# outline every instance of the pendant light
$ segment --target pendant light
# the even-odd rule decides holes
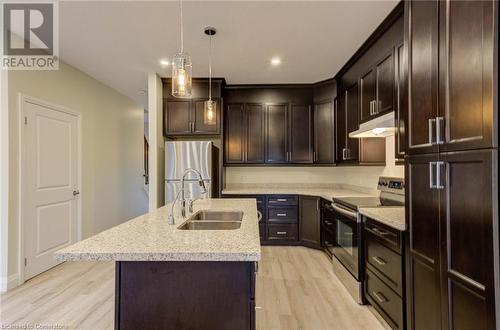
[[[216,115],[217,111],[216,110],[216,101],[212,100],[211,95],[212,87],[211,83],[212,73],[212,36],[216,34],[216,29],[212,27],[207,27],[204,31],[209,37],[209,100],[204,102],[204,125],[216,125],[217,120]]]
[[[182,0],[180,0],[180,31],[181,49],[180,53],[176,54],[172,62],[172,96],[180,98],[187,98],[191,96],[192,90],[192,65],[191,58],[188,54],[184,52],[183,27],[183,11]]]

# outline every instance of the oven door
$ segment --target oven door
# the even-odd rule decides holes
[[[336,204],[332,204],[334,215],[334,220],[335,232],[333,254],[355,278],[359,281],[359,230],[357,213]]]

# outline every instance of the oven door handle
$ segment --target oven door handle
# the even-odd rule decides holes
[[[353,218],[357,220],[357,213],[355,212],[350,211],[335,205],[335,204],[332,203],[331,205],[334,210],[346,216]]]

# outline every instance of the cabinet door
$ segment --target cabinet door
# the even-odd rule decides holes
[[[462,1],[440,1],[440,99],[439,116],[445,119],[437,123],[441,126],[441,138],[445,142],[440,147],[440,151],[463,150],[497,147],[497,142],[492,133],[497,130],[498,121],[494,115],[494,94],[493,89],[496,83],[494,79],[495,70],[494,63],[494,56],[498,57],[498,53],[494,53],[494,37],[495,25],[493,20],[496,11],[497,29],[498,21],[498,1]]]
[[[361,109],[360,114],[361,115],[360,120],[365,121],[371,117],[375,99],[376,99],[375,94],[375,74],[373,69],[372,69],[360,78],[360,105]]]
[[[405,125],[407,114],[407,98],[406,87],[407,89],[406,63],[404,47],[404,43],[396,47],[395,55],[396,57],[396,71],[395,75],[396,83],[396,98],[395,121],[396,132],[395,133],[395,159],[404,159],[406,151]]]
[[[336,151],[336,158],[337,162],[341,162],[345,161],[346,139],[346,111],[345,92],[339,95],[335,100],[336,128],[336,145],[335,143]]]
[[[349,138],[348,134],[358,129],[359,125],[359,103],[358,84],[356,83],[346,90],[346,124],[347,134],[346,138],[347,140],[346,144],[347,148],[347,160],[354,161],[358,160],[359,154],[359,139],[355,138]]]
[[[436,167],[429,164],[438,161],[438,154],[435,155],[418,155],[409,157],[406,171],[407,185],[406,201],[408,228],[407,289],[407,300],[409,329],[416,330],[426,330],[441,329],[440,275],[439,242],[439,190],[430,188],[431,177],[435,182],[436,174]]]
[[[376,67],[376,97],[377,99],[375,108],[377,114],[389,112],[394,109],[394,82],[395,78],[394,73],[394,62],[393,49],[387,55]]]
[[[191,134],[192,125],[191,116],[191,101],[165,101],[163,106],[167,108],[164,110],[165,118],[165,135],[182,135]]]
[[[302,105],[292,104],[290,108],[289,143],[289,162],[294,163],[312,163],[313,159],[312,110],[310,105]]]
[[[219,134],[220,130],[220,112],[221,100],[216,98],[216,124],[208,125],[204,123],[204,105],[205,101],[201,100],[193,102],[194,112],[194,118],[192,119],[193,123],[193,134]]]
[[[335,127],[333,102],[329,101],[324,103],[316,104],[314,114],[314,162],[322,164],[333,164],[335,161]]]
[[[435,1],[407,1],[405,11],[405,42],[408,46],[409,58],[409,82],[408,86],[409,92],[408,116],[406,133],[407,137],[407,150],[409,154],[438,152],[435,133],[435,123],[428,120],[435,120],[438,114],[438,14],[439,1]]]
[[[288,134],[288,106],[285,104],[277,104],[273,105],[268,105],[266,111],[266,163],[286,163],[288,160],[287,140]]]
[[[474,151],[445,153],[440,155],[443,164],[441,168],[441,180],[440,184],[445,188],[441,190],[441,249],[442,296],[443,306],[442,319],[449,324],[443,324],[443,329],[497,329],[495,322],[495,278],[499,271],[494,262],[494,251],[499,243],[493,237],[498,234],[498,217],[494,210],[494,204],[498,202],[498,179],[494,177],[498,168],[497,157],[497,150],[480,150]]]
[[[245,159],[244,155],[245,151],[244,149],[245,143],[245,123],[244,104],[227,104],[225,119],[226,123],[225,128],[225,163],[243,163]]]
[[[300,239],[304,245],[319,248],[320,246],[320,199],[316,197],[302,196],[301,195],[300,200],[299,235]]]
[[[264,163],[265,157],[265,107],[261,104],[246,104],[246,109],[246,163]]]

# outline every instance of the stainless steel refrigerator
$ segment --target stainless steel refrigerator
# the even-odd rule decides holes
[[[201,174],[207,190],[206,194],[202,195],[197,175],[191,172],[187,174],[185,181],[185,196],[190,199],[203,197],[208,198],[213,197],[214,188],[217,184],[215,168],[214,163],[216,159],[214,147],[211,141],[180,141],[170,142],[165,142],[165,203],[169,203],[173,201],[181,188],[181,181],[183,173],[186,169],[191,168],[198,170]]]

